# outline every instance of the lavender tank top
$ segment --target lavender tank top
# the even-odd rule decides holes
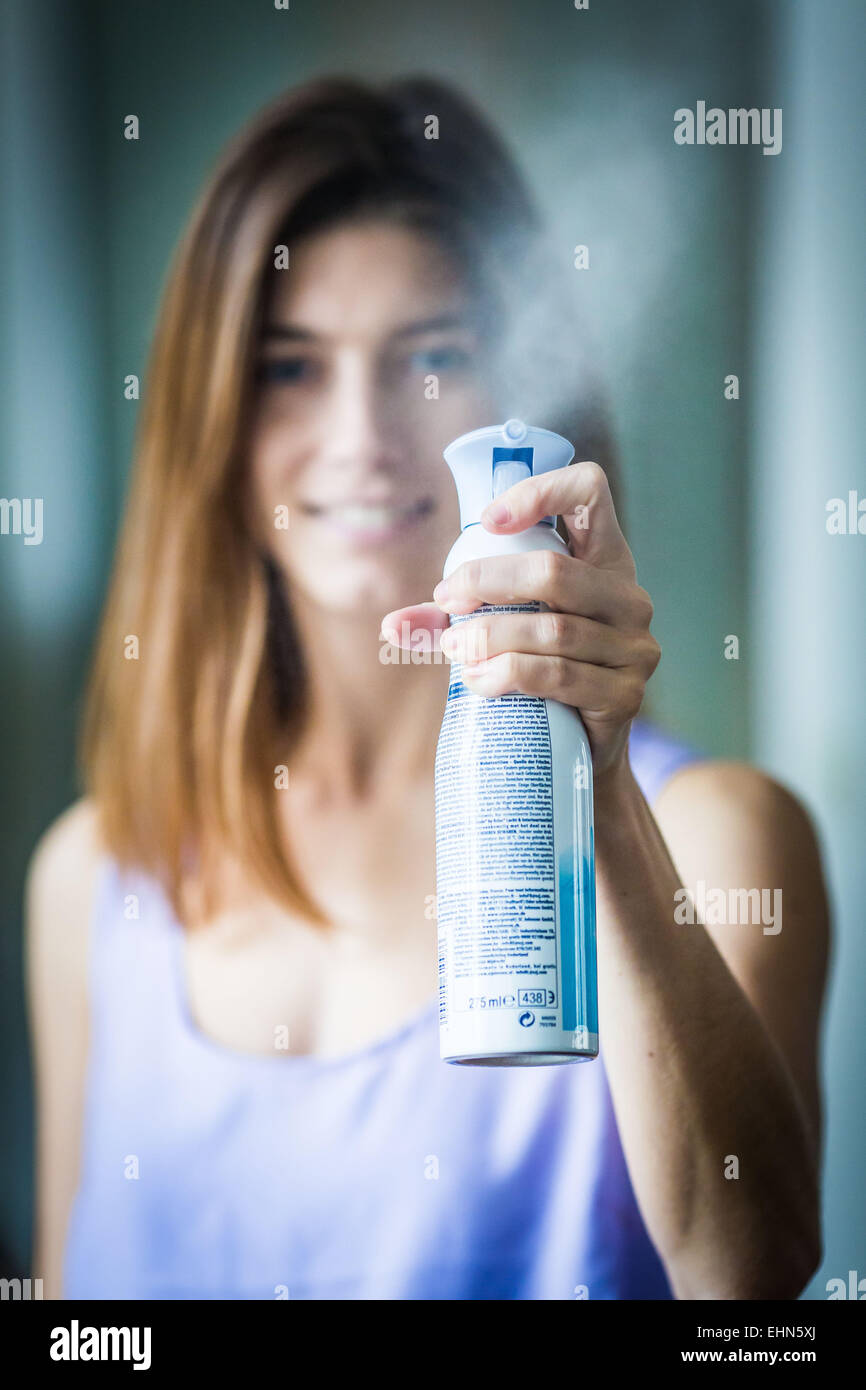
[[[183,930],[154,880],[126,871],[104,858],[90,944],[90,1034],[79,1185],[73,1202],[64,1252],[63,1296],[72,1299],[671,1299],[672,1291],[638,1209],[618,1134],[604,1066],[604,1032],[596,1061],[559,1067],[512,1069],[462,1068],[439,1061],[437,998],[395,1032],[351,1054],[334,1059],[241,1054],[198,1032],[187,1007],[183,968]],[[634,721],[630,751],[636,779],[650,802],[673,771],[702,755],[641,721]],[[127,893],[139,896],[139,919],[124,916]]]

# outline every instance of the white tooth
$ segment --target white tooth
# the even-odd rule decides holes
[[[335,515],[352,525],[367,526],[386,526],[403,514],[402,509],[392,507],[359,505],[335,508]]]

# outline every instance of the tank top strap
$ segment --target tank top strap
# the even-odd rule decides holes
[[[104,1027],[104,1047],[117,1047],[117,1037],[134,1037],[140,1049],[166,1040],[175,1021],[176,1001],[172,984],[175,961],[172,936],[172,922],[166,911],[166,902],[159,884],[143,873],[120,865],[107,853],[101,859],[93,911],[89,963],[92,1024],[97,1033]]]
[[[648,803],[652,804],[664,785],[675,772],[687,765],[707,760],[708,755],[689,742],[673,736],[646,719],[634,719],[631,730],[629,752],[632,769]]]

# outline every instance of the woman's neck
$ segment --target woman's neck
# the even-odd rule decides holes
[[[328,798],[368,799],[403,788],[409,780],[432,775],[436,741],[447,694],[449,664],[439,652],[436,660],[408,660],[410,653],[394,648],[380,637],[379,618],[370,614],[335,614],[296,600],[292,609],[305,668],[307,715],[291,755],[290,774],[309,777]]]

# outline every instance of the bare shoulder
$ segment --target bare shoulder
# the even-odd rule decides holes
[[[673,775],[662,789],[656,801],[656,809],[669,819],[698,817],[699,824],[710,822],[739,825],[746,830],[756,822],[771,830],[777,825],[786,835],[794,832],[807,839],[816,839],[812,821],[804,805],[789,789],[761,770],[745,762],[733,760],[709,760],[688,764]]]
[[[805,916],[810,924],[808,939],[813,952],[825,953],[829,931],[825,883],[818,834],[807,808],[792,791],[762,771],[743,761],[710,761],[688,765],[674,774],[659,794],[652,809],[674,859],[689,884],[697,877],[724,887],[732,885],[787,888],[786,895],[798,917]]]
[[[31,1027],[38,1050],[43,1033],[61,1008],[67,1018],[83,1014],[89,930],[102,845],[96,808],[86,797],[74,803],[50,825],[37,842],[29,863],[25,887],[26,950]]]
[[[27,1000],[35,1079],[37,1135],[34,1246],[34,1274],[43,1279],[47,1298],[62,1298],[62,1262],[68,1218],[78,1178],[83,1099],[89,1037],[89,1004],[87,983],[91,917],[102,848],[98,814],[90,800],[78,800],[50,825],[37,843],[29,863],[25,891]]]
[[[32,950],[35,937],[50,946],[55,962],[69,964],[76,960],[82,964],[102,847],[96,807],[88,797],[74,803],[51,824],[37,842],[29,863],[25,888],[26,919],[29,944]]]
[[[76,871],[87,873],[88,869],[94,869],[102,849],[97,810],[91,798],[84,797],[76,801],[51,823],[37,842],[31,857],[28,878],[28,884],[42,884],[60,875],[70,874],[74,879],[77,875]]]

